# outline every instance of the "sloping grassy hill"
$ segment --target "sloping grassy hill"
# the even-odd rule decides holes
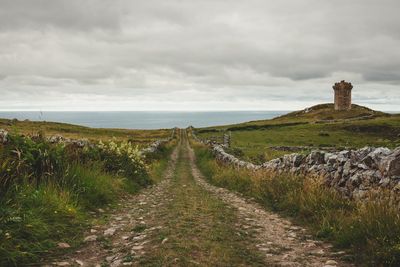
[[[288,149],[280,149],[276,147],[285,146],[292,147],[301,151],[307,152],[311,149],[325,147],[333,149],[352,148],[359,148],[367,145],[393,147],[400,146],[400,115],[392,115],[356,105],[349,111],[335,111],[332,104],[323,104],[299,111],[294,112],[269,120],[254,121],[233,125],[202,128],[197,130],[198,136],[202,138],[210,138],[220,140],[224,132],[230,132],[232,137],[232,147],[235,153],[245,159],[255,162],[261,162],[293,152]]]
[[[7,131],[14,132],[26,135],[33,135],[39,132],[43,132],[46,136],[50,136],[58,134],[68,138],[79,139],[86,138],[93,141],[100,140],[108,140],[114,137],[119,140],[128,140],[135,143],[141,143],[145,144],[160,139],[169,137],[171,133],[171,129],[149,130],[112,129],[100,128],[93,128],[70,124],[53,122],[29,121],[28,120],[24,121],[4,119],[0,119],[0,129],[6,129]]]
[[[335,120],[352,119],[374,117],[386,116],[389,114],[379,111],[375,111],[366,107],[360,106],[353,103],[351,111],[340,111],[334,110],[334,104],[321,104],[299,111],[292,112],[274,119],[275,120],[291,120],[312,121],[331,120]]]

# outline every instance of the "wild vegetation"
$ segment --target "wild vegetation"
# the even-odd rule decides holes
[[[67,243],[72,246],[76,245],[81,242],[82,232],[90,223],[88,212],[113,203],[122,194],[137,192],[141,188],[152,183],[151,173],[163,168],[163,166],[153,165],[157,156],[144,157],[140,152],[138,146],[126,141],[119,141],[113,140],[93,146],[78,147],[72,144],[50,144],[42,135],[35,138],[24,137],[17,135],[10,135],[8,143],[0,146],[0,266],[32,264],[39,261],[41,256],[54,253],[58,243]],[[171,148],[164,147],[160,153],[165,157]]]
[[[255,199],[262,204],[271,209],[292,217],[296,218],[298,222],[308,226],[318,237],[332,241],[337,248],[351,251],[354,256],[350,259],[365,265],[374,266],[384,265],[389,266],[400,266],[400,219],[397,206],[391,205],[388,199],[381,196],[386,192],[381,193],[380,198],[369,202],[359,203],[344,199],[337,193],[323,186],[320,181],[308,177],[288,175],[278,175],[262,171],[253,172],[222,165],[216,162],[208,148],[199,144],[194,144],[197,159],[197,163],[202,172],[212,184],[239,192]]]
[[[203,128],[195,130],[198,137],[206,139],[215,139],[221,142],[223,133],[231,133],[231,149],[237,156],[255,163],[259,163],[291,153],[290,148],[306,153],[313,149],[324,148],[334,149],[359,148],[366,146],[387,147],[391,148],[400,146],[400,115],[391,115],[354,105],[352,111],[334,111],[332,105],[327,104],[316,106],[302,111],[294,112],[271,120],[257,121],[233,125]]]
[[[156,140],[168,138],[171,133],[170,129],[148,130],[115,129],[93,128],[63,123],[52,122],[30,121],[26,120],[24,121],[4,119],[0,119],[0,128],[5,129],[10,132],[29,136],[35,135],[41,131],[47,138],[54,135],[61,135],[64,137],[74,139],[81,139],[85,138],[92,141],[107,140],[111,138],[115,138],[119,141],[128,141],[139,145],[144,146]]]
[[[175,163],[171,165],[167,157],[176,141],[164,146],[157,152],[145,156],[140,152],[143,147],[156,139],[169,137],[171,131],[163,130],[149,132],[113,129],[96,129],[64,124],[25,122],[0,120],[0,126],[11,131],[8,142],[0,147],[0,266],[36,264],[45,254],[47,258],[68,251],[59,249],[60,244],[76,247],[82,242],[82,233],[95,221],[91,215],[98,212],[99,208],[113,207],[120,196],[126,196],[163,179],[165,170],[169,167],[170,177],[161,188],[154,187],[142,196],[133,197],[126,208],[132,210],[139,224],[125,234],[133,238],[141,238],[156,229],[160,235],[158,239],[150,238],[148,245],[136,244],[133,250],[151,250],[141,261],[145,263],[151,262],[172,264],[177,260],[188,265],[193,258],[206,265],[216,261],[230,265],[239,263],[256,265],[263,260],[261,254],[253,253],[252,237],[238,228],[239,220],[235,211],[230,205],[215,198],[215,193],[205,193],[203,187],[197,185],[199,177],[193,162],[191,151],[186,145],[186,131],[178,131],[181,135],[179,154]],[[400,266],[400,219],[397,206],[391,205],[383,190],[378,198],[372,196],[368,202],[355,202],[344,198],[336,192],[324,187],[319,179],[304,176],[278,175],[264,171],[252,171],[237,169],[218,163],[207,147],[193,142],[197,158],[197,164],[210,183],[237,192],[254,199],[267,208],[292,218],[306,226],[318,237],[332,242],[336,249],[345,251],[343,258],[363,265],[378,266]],[[356,105],[351,112],[329,112],[331,105],[322,105],[274,119],[228,126],[197,129],[197,135],[202,138],[220,137],[228,131],[232,136],[232,144],[228,152],[245,159],[260,162],[289,153],[282,147],[300,148],[305,152],[316,147],[326,147],[336,149],[369,145],[393,147],[400,145],[400,116],[376,112]],[[46,140],[55,133],[72,138],[89,138],[94,145],[82,147],[72,143],[52,144]],[[111,240],[100,233],[98,245]],[[129,225],[131,219],[123,217],[117,223]],[[126,254],[123,260],[134,262],[133,254]],[[101,216],[96,218],[96,225],[101,224]],[[138,199],[144,206],[134,206]],[[143,230],[150,221],[153,227]],[[120,240],[121,236],[116,235],[112,237]],[[146,201],[155,197],[157,201]],[[191,241],[198,238],[196,245]]]

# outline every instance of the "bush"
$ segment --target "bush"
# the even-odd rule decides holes
[[[112,173],[123,176],[129,179],[134,179],[140,186],[145,186],[150,184],[150,180],[148,176],[145,163],[144,158],[139,149],[138,146],[134,146],[128,142],[122,142],[119,144],[113,141],[111,141],[106,143],[100,142],[98,146],[101,152],[101,159],[104,163],[105,170],[110,173]]]
[[[0,151],[0,192],[2,196],[13,186],[26,183],[34,184],[38,186],[43,182],[55,179],[60,178],[66,167],[66,160],[63,151],[63,147],[59,145],[52,146],[48,143],[42,140],[34,141],[30,139],[17,136],[10,136],[10,141]]]
[[[46,254],[54,248],[58,242],[78,243],[86,223],[84,212],[104,205],[113,202],[122,191],[135,192],[142,187],[150,184],[146,163],[138,148],[126,142],[118,144],[112,141],[98,146],[86,146],[82,148],[72,144],[51,144],[39,136],[33,139],[13,135],[7,144],[0,146],[0,226],[0,266],[20,265],[33,264],[38,262],[41,255]]]

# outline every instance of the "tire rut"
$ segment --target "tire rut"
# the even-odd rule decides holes
[[[86,241],[81,248],[47,264],[44,266],[145,266],[164,266],[162,262],[170,266],[199,266],[202,259],[208,267],[210,258],[205,254],[202,245],[193,246],[193,251],[181,259],[175,250],[190,246],[190,238],[200,238],[205,245],[214,247],[215,236],[204,237],[203,231],[209,231],[210,217],[218,224],[229,218],[229,223],[225,225],[230,234],[226,241],[229,248],[225,247],[220,251],[221,255],[232,257],[224,262],[235,262],[232,266],[321,266],[330,267],[351,265],[340,260],[341,252],[333,252],[331,245],[320,241],[313,240],[304,228],[293,225],[290,221],[266,210],[258,204],[226,189],[216,187],[207,183],[196,165],[194,153],[188,142],[186,132],[182,130],[179,143],[174,150],[163,180],[156,185],[142,190],[139,194],[125,197],[117,210],[112,213],[106,224],[94,226],[86,234]],[[221,208],[217,217],[214,210],[201,205],[212,199],[221,203],[216,205]],[[236,264],[234,254],[228,254],[239,249],[243,252],[248,251],[247,258],[239,258],[243,264]],[[176,176],[184,171],[186,179],[177,180]],[[193,229],[181,229],[180,225],[192,225]],[[260,256],[260,260],[248,256],[255,254]],[[175,231],[190,231],[186,233],[178,233],[178,239]],[[170,261],[161,257],[176,257]],[[238,243],[230,236],[238,236]],[[195,196],[190,196],[189,192],[197,192]],[[189,210],[195,213],[188,215]],[[198,206],[194,212],[194,206]],[[160,256],[156,260],[155,255]]]
[[[191,166],[193,175],[196,181],[200,186],[220,199],[225,203],[235,208],[237,211],[240,222],[236,225],[238,229],[246,231],[251,237],[256,248],[265,256],[266,266],[323,266],[327,267],[342,266],[353,266],[350,264],[339,259],[344,255],[344,252],[333,252],[332,247],[330,244],[312,239],[312,236],[307,233],[306,229],[294,225],[288,220],[274,213],[266,211],[261,205],[226,189],[217,187],[210,184],[206,181],[196,165],[194,152],[187,141],[186,144],[189,148]]]

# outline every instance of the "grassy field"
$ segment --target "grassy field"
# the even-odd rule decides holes
[[[380,112],[373,111],[356,105],[352,111],[334,111],[332,105],[320,105],[309,109],[292,113],[270,120],[256,121],[234,125],[211,127],[196,130],[197,134],[200,138],[222,140],[222,134],[229,132],[231,135],[231,141],[232,151],[242,158],[258,163],[274,158],[278,157],[291,152],[278,150],[273,148],[279,146],[302,147],[307,147],[302,152],[307,152],[311,149],[326,147],[339,149],[348,148],[360,148],[366,146],[376,146],[395,147],[400,146],[400,115],[391,115]]]
[[[41,131],[46,136],[50,136],[58,134],[68,138],[77,139],[81,139],[85,138],[94,141],[103,140],[108,140],[114,137],[118,140],[124,141],[127,140],[136,144],[146,144],[155,141],[155,140],[169,137],[171,133],[171,129],[149,130],[112,129],[100,128],[93,128],[69,124],[63,123],[31,121],[20,121],[16,120],[0,119],[0,129],[5,129],[11,132],[27,135],[34,135]]]

